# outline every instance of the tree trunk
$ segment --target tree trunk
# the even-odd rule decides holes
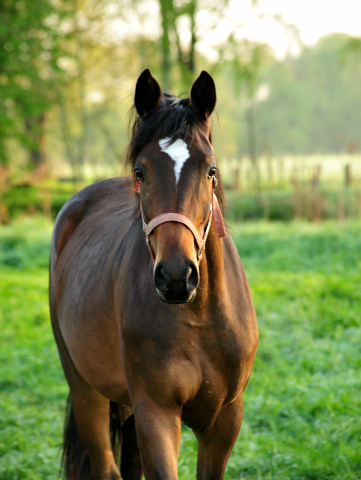
[[[246,120],[248,135],[248,144],[249,154],[253,168],[255,181],[255,185],[258,199],[261,203],[262,200],[262,191],[261,186],[259,166],[257,154],[256,144],[255,121],[254,116],[253,101],[251,100],[246,112]]]
[[[162,62],[161,66],[162,76],[162,85],[163,89],[171,90],[171,57],[170,44],[169,31],[170,23],[174,17],[174,11],[173,0],[160,0],[160,5],[162,25],[161,49],[162,51]]]
[[[25,127],[28,133],[31,140],[30,145],[28,151],[29,165],[32,170],[36,170],[43,163],[45,159],[44,148],[44,123],[45,117],[44,113],[31,118],[25,119]]]

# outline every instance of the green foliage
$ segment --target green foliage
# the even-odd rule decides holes
[[[57,92],[55,85],[60,83],[57,77],[60,72],[57,62],[61,54],[59,24],[64,15],[62,9],[47,0],[39,0],[35,2],[30,0],[23,0],[16,2],[3,0],[0,7],[1,18],[0,37],[0,102],[2,113],[0,117],[0,162],[5,162],[8,158],[4,141],[10,138],[16,138],[26,150],[35,151],[39,150],[43,130],[44,114],[56,100]],[[61,5],[66,4],[68,0],[64,0]]]
[[[15,223],[10,226],[2,226],[0,230],[0,268],[11,267],[12,272],[25,270],[27,271],[43,269],[47,269],[49,260],[49,254],[50,236],[52,228],[50,224],[47,223],[39,217],[26,217]]]
[[[361,401],[359,376],[361,352],[361,265],[359,252],[361,248],[361,227],[359,222],[331,223],[316,225],[300,223],[279,224],[253,223],[231,225],[231,231],[248,274],[259,322],[260,342],[253,373],[245,393],[245,412],[241,433],[229,460],[225,478],[229,480],[251,479],[268,480],[348,480],[360,478]],[[0,376],[0,480],[20,479],[38,480],[59,478],[59,451],[67,386],[63,376],[49,324],[47,301],[47,265],[51,225],[35,218],[22,220],[0,229],[0,361],[2,366]],[[195,478],[196,442],[192,433],[184,427],[179,463],[180,480]],[[8,258],[22,258],[9,263]]]
[[[172,73],[178,73],[178,84],[187,91],[195,78],[196,70],[196,44],[200,39],[198,34],[199,28],[197,15],[202,10],[207,13],[209,22],[208,29],[212,30],[215,26],[214,20],[210,21],[211,16],[218,22],[222,16],[230,0],[209,0],[204,4],[198,0],[158,0],[161,26],[160,42],[161,70],[162,77],[161,78],[162,88],[171,90],[172,86]],[[185,32],[189,37],[189,41],[185,42],[184,40]],[[136,4],[140,4],[140,0],[133,0]]]
[[[36,210],[40,210],[41,206],[41,202],[39,189],[34,186],[26,185],[12,188],[5,192],[3,196],[3,202],[9,213],[12,217],[24,212],[28,209],[31,204]]]
[[[24,184],[16,185],[8,190],[3,195],[3,204],[10,216],[10,218],[14,218],[20,215],[30,213],[44,213],[44,202],[49,201],[51,216],[55,219],[60,210],[65,203],[79,188],[79,184],[67,183],[52,182],[43,189],[36,185],[28,184]]]
[[[293,219],[295,215],[292,203],[292,194],[276,190],[268,195],[266,196],[267,206],[265,210],[265,205],[258,200],[257,199],[254,194],[246,193],[241,193],[234,191],[227,191],[226,196],[227,200],[226,219],[233,222],[265,219],[273,221],[289,221]]]
[[[287,59],[271,65],[260,80],[268,85],[270,93],[268,99],[258,103],[255,111],[257,135],[262,151],[269,151],[274,154],[297,153],[320,153],[350,151],[360,148],[359,141],[359,127],[361,120],[361,98],[359,94],[361,71],[355,64],[344,64],[341,53],[349,40],[348,35],[334,34],[320,40],[314,47],[304,48],[299,57]]]
[[[360,63],[361,53],[361,37],[349,37],[346,41],[341,49],[341,60],[344,65],[357,65]]]
[[[232,59],[229,64],[231,76],[234,78],[235,95],[238,96],[240,87],[244,89],[247,100],[253,100],[259,81],[259,76],[265,65],[269,63],[274,59],[270,48],[267,44],[255,42],[245,39],[240,42],[236,41],[232,33],[227,43],[227,56],[232,55]]]
[[[126,146],[126,115],[133,97],[135,79],[142,69],[149,67],[165,88],[173,87],[175,94],[188,90],[199,71],[205,68],[214,74],[218,90],[220,124],[223,132],[215,131],[215,144],[220,155],[233,157],[248,152],[255,158],[257,153],[297,153],[354,151],[358,147],[358,130],[361,108],[359,91],[360,67],[350,59],[357,58],[360,40],[336,34],[322,40],[314,47],[304,48],[300,56],[275,63],[268,46],[248,41],[235,41],[235,32],[230,30],[228,39],[223,45],[211,47],[218,58],[214,63],[197,53],[197,46],[218,24],[228,5],[229,1],[173,0],[90,1],[50,0],[2,0],[0,7],[1,20],[0,36],[0,163],[18,164],[25,151],[32,168],[45,160],[55,169],[59,160],[68,163],[78,177],[84,164],[103,162],[116,164]],[[270,94],[268,99],[261,95],[260,84],[268,85]],[[159,23],[160,29],[149,32],[149,18]],[[353,56],[344,52],[357,52]]]

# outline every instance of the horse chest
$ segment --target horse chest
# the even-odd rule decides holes
[[[219,392],[220,395],[228,400],[236,395],[239,388],[239,384],[242,377],[242,372],[244,352],[241,340],[234,330],[233,332],[219,332],[208,336],[208,339],[203,339],[198,352],[202,371],[202,383],[200,387],[200,393],[206,397],[214,395],[214,392]]]
[[[247,353],[244,348],[241,339],[236,334],[230,335],[224,334],[221,341],[213,336],[209,336],[208,343],[187,341],[189,346],[186,352],[189,358],[198,374],[198,383],[193,396],[184,403],[182,411],[182,419],[186,425],[195,430],[201,431],[210,427],[213,423],[223,405],[233,402],[243,391],[249,377],[251,366],[251,359],[247,357]],[[228,341],[222,344],[225,335]]]

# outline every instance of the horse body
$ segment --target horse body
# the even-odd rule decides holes
[[[139,479],[143,470],[147,479],[176,479],[181,420],[194,430],[199,443],[197,479],[222,479],[227,460],[239,430],[242,418],[242,394],[250,375],[258,341],[255,313],[245,273],[232,238],[219,239],[212,221],[202,259],[198,261],[193,233],[182,223],[168,221],[157,226],[150,238],[155,265],[144,240],[142,220],[156,218],[166,212],[178,212],[187,216],[202,233],[207,223],[211,195],[210,176],[205,174],[212,166],[212,149],[204,129],[185,141],[189,149],[189,160],[181,160],[177,167],[164,148],[165,142],[153,142],[144,146],[135,166],[141,180],[140,198],[134,196],[130,178],[115,178],[97,182],[75,195],[59,214],[54,230],[51,255],[50,300],[52,323],[64,371],[69,384],[77,428],[91,464],[92,473],[84,473],[81,466],[69,465],[68,476],[73,480],[84,478],[107,480],[119,478],[109,434],[109,400],[126,407],[128,419],[124,418],[121,474],[123,478]],[[147,105],[146,114],[155,107]]]

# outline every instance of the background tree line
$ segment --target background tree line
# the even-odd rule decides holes
[[[344,35],[333,35],[323,39],[314,47],[303,48],[300,56],[277,61],[267,45],[236,39],[235,31],[230,31],[227,41],[215,47],[212,61],[200,54],[197,48],[198,43],[211,33],[224,13],[228,2],[217,0],[155,0],[146,2],[142,0],[40,0],[36,2],[29,0],[0,0],[0,57],[0,162],[4,164],[19,163],[34,169],[46,161],[71,163],[76,174],[84,162],[118,162],[126,145],[127,112],[131,104],[135,79],[144,67],[149,67],[165,88],[177,93],[188,91],[191,83],[201,69],[208,69],[215,78],[218,89],[218,112],[221,129],[215,128],[215,142],[217,150],[224,157],[235,157],[250,153],[251,158],[263,153],[274,154],[356,151],[360,149],[359,128],[361,117],[361,97],[359,93],[361,70],[358,51],[358,40]]]
[[[263,152],[268,151],[279,154],[295,154],[356,152],[361,150],[360,128],[361,122],[361,97],[360,93],[361,75],[361,60],[353,61],[348,48],[350,38],[346,35],[334,34],[323,38],[313,47],[304,48],[300,56],[273,63],[262,74],[262,80],[269,88],[269,97],[264,101],[259,101],[256,108],[257,124],[257,135],[260,141],[260,147]]]

